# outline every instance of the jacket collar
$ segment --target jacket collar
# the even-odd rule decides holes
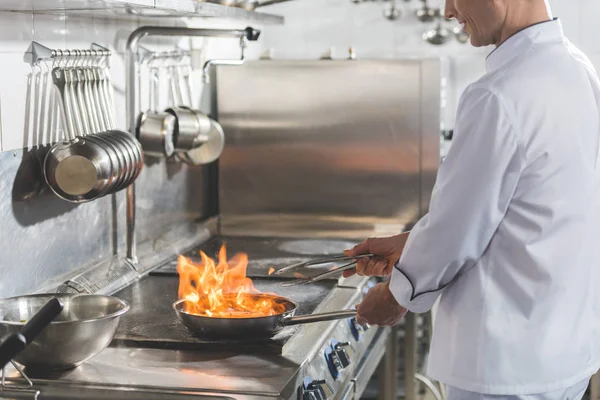
[[[519,56],[534,45],[539,43],[564,39],[563,29],[559,19],[555,18],[556,19],[540,22],[525,28],[515,33],[489,54],[486,60],[486,69],[488,73],[494,72],[502,67],[514,58]]]

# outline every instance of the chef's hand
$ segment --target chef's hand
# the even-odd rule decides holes
[[[357,245],[353,248],[344,252],[346,256],[356,256],[364,254],[374,254],[375,256],[371,258],[363,258],[358,261],[355,269],[349,270],[343,272],[343,277],[350,277],[356,273],[366,276],[387,276],[391,275],[394,266],[398,261],[401,255],[409,235],[409,231],[401,234],[389,237],[379,238],[370,238]]]
[[[366,323],[373,325],[384,326],[392,326],[397,324],[407,313],[407,309],[399,305],[392,294],[389,289],[389,282],[384,282],[377,285],[370,289],[362,301],[357,307],[357,322],[362,325]]]

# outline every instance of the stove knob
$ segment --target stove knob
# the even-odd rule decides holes
[[[303,392],[302,396],[302,400],[327,400],[333,395],[333,391],[330,387],[325,380],[314,380],[307,385]]]
[[[350,365],[351,361],[352,350],[349,343],[337,343],[334,347],[334,352],[337,356],[337,357],[343,369]]]
[[[348,320],[349,322],[351,332],[355,340],[360,340],[360,336],[363,334],[361,333],[365,331],[369,328],[368,327],[367,325],[363,326],[359,324],[358,323],[356,319],[357,318],[352,318]]]
[[[332,348],[327,348],[325,352],[325,356],[328,367],[333,379],[337,379],[339,375],[340,371],[344,369],[344,367],[341,362],[339,356],[336,351]]]

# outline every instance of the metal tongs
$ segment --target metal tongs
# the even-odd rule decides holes
[[[282,283],[282,286],[292,286],[302,284],[307,284],[317,282],[329,278],[338,274],[341,272],[355,268],[355,266],[359,259],[373,257],[375,254],[365,254],[363,255],[354,256],[338,255],[329,257],[295,264],[282,268],[274,272],[274,275],[280,275],[284,273],[303,268],[317,265],[352,260],[352,261],[337,268],[317,275],[309,278],[301,278],[294,281]]]

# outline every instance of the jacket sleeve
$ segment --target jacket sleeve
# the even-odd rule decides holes
[[[486,89],[468,88],[461,98],[458,110],[453,143],[444,161],[440,167],[433,191],[428,214],[421,219],[412,229],[402,255],[393,272],[389,288],[399,304],[413,312],[419,313],[430,310],[443,289],[463,272],[475,266],[485,251],[507,210],[514,193],[525,162],[513,120],[499,97]]]

